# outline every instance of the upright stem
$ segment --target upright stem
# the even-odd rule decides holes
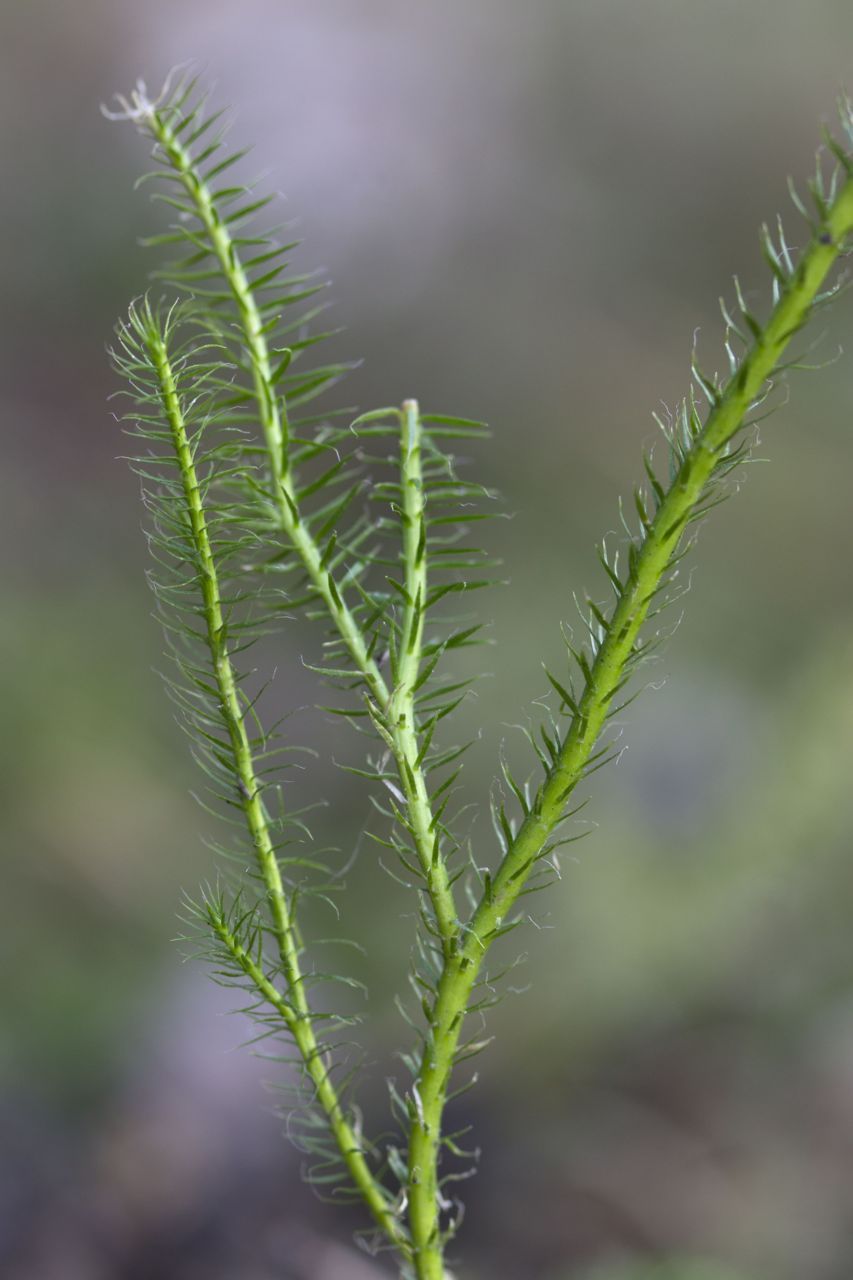
[[[792,338],[802,329],[818,294],[845,241],[853,232],[853,178],[846,180],[781,293],[765,327],[755,335],[755,341],[738,368],[717,397],[703,427],[685,457],[648,528],[636,561],[624,584],[589,675],[575,716],[557,761],[501,863],[489,894],[483,898],[470,925],[478,938],[487,938],[513,907],[541,848],[565,812],[567,799],[581,777],[594,748],[652,602],[678,548],[683,532],[701,501],[713,472],[785,353]]]
[[[153,316],[149,315],[144,338],[157,378],[179,468],[202,596],[208,648],[237,774],[241,802],[266,894],[287,990],[282,996],[221,920],[213,922],[217,934],[263,998],[280,1013],[290,1030],[349,1174],[382,1232],[405,1255],[408,1251],[408,1241],[393,1212],[387,1192],[374,1177],[365,1160],[360,1139],[346,1117],[329,1072],[329,1056],[317,1041],[300,965],[299,948],[262,797],[228,646],[219,581],[191,446],[167,346]]]
[[[567,800],[584,773],[650,607],[677,550],[685,528],[699,505],[713,472],[775,369],[794,335],[799,332],[842,246],[853,232],[853,178],[847,178],[788,281],[766,325],[715,402],[648,527],[633,568],[625,582],[590,672],[576,714],[561,750],[465,931],[459,952],[446,957],[416,1086],[417,1114],[412,1121],[409,1158],[410,1225],[418,1280],[443,1280],[438,1169],[441,1147],[442,1115],[467,1007],[489,946],[516,903],[546,843],[565,813]]]
[[[440,854],[440,837],[434,826],[429,794],[420,754],[415,698],[422,657],[422,644],[428,582],[427,567],[425,499],[422,465],[422,426],[418,404],[414,399],[403,403],[400,419],[401,516],[403,531],[403,556],[405,571],[405,606],[396,661],[395,686],[389,702],[388,723],[398,760],[402,761],[401,780],[406,798],[409,821],[419,860],[435,910],[437,925],[444,954],[449,957],[455,945],[458,923],[446,865]]]

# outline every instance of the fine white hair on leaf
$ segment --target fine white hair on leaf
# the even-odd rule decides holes
[[[129,98],[120,93],[114,94],[114,101],[118,104],[119,110],[111,109],[102,102],[100,109],[103,116],[110,121],[127,121],[142,123],[150,119],[161,103],[169,99],[176,76],[187,70],[192,65],[191,61],[175,65],[167,75],[159,92],[153,100],[149,97],[146,82],[142,77],[138,78]]]

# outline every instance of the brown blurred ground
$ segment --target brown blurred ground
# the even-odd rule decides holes
[[[466,715],[489,726],[467,773],[471,795],[485,796],[499,741],[543,687],[539,658],[559,655],[558,620],[572,616],[571,591],[596,584],[593,541],[617,521],[616,497],[636,478],[654,407],[683,394],[694,329],[711,364],[719,357],[716,300],[737,270],[749,289],[765,286],[755,228],[787,205],[786,174],[804,175],[853,53],[853,11],[847,3],[511,3],[267,2],[7,3],[0,12],[3,291],[0,311],[3,417],[0,797],[3,829],[0,1271],[16,1280],[365,1280],[388,1273],[350,1249],[347,1221],[300,1185],[298,1159],[280,1139],[260,1081],[275,1073],[236,1049],[245,1028],[218,1015],[229,1003],[170,943],[179,893],[207,874],[186,752],[154,673],[161,642],[148,611],[138,499],[105,398],[112,388],[103,352],[115,318],[144,284],[147,263],[134,243],[156,216],[130,184],[144,162],[141,140],[100,118],[98,103],[142,74],[155,86],[175,61],[198,59],[238,109],[234,141],[248,140],[306,230],[305,263],[329,269],[346,334],[337,349],[366,359],[341,396],[366,408],[416,394],[427,407],[488,418],[496,435],[477,463],[517,515],[492,531],[513,586],[489,601],[501,647],[488,655],[494,674]],[[853,368],[845,354],[827,371],[796,376],[790,403],[768,422],[744,491],[705,530],[683,622],[659,665],[667,684],[631,709],[622,763],[597,781],[589,814],[597,822],[527,940],[530,991],[499,1008],[479,1090],[468,1098],[484,1163],[467,1190],[463,1280],[587,1280],[730,1280],[847,1280],[853,1272],[853,801],[848,774],[853,725],[850,481],[853,462]],[[371,941],[366,1041],[374,1068],[366,1109],[383,1116],[383,1079],[402,1033],[387,972],[410,931],[393,887],[363,855],[346,902],[348,931]],[[334,771],[305,783],[339,798],[322,834],[343,844],[363,820],[363,797]],[[276,656],[281,706],[301,707],[316,696],[298,657],[308,639],[301,631]],[[820,357],[852,344],[853,310],[847,299],[833,311]],[[302,713],[297,728],[330,756],[332,729]]]

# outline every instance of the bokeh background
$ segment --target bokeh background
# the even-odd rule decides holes
[[[543,688],[540,658],[559,659],[559,620],[572,617],[572,590],[600,584],[593,553],[654,434],[651,410],[684,394],[694,330],[707,366],[720,363],[717,299],[736,270],[758,300],[768,295],[755,229],[787,204],[786,174],[804,176],[853,54],[853,10],[847,1],[477,0],[406,5],[388,0],[146,0],[5,0],[0,9],[0,144],[2,152],[0,347],[3,436],[0,795],[2,802],[0,1272],[11,1280],[373,1280],[392,1273],[351,1246],[351,1220],[305,1188],[264,1084],[276,1071],[238,1048],[247,1031],[224,994],[172,944],[179,893],[209,873],[187,750],[156,676],[162,642],[150,613],[138,496],[106,398],[114,387],[103,352],[113,325],[151,266],[136,242],[160,217],[131,183],[146,159],[133,129],[106,123],[97,106],[141,74],[156,86],[173,63],[196,58],[237,111],[234,142],[249,141],[306,232],[305,261],[333,277],[342,352],[365,358],[338,399],[367,408],[416,394],[427,407],[489,419],[495,438],[474,452],[481,476],[502,490],[514,517],[489,532],[513,585],[485,601],[498,643],[466,722],[484,731],[466,772],[471,797],[485,797],[501,741]],[[703,530],[690,598],[647,692],[625,718],[626,755],[591,787],[594,831],[577,849],[527,937],[526,995],[508,998],[490,1019],[497,1040],[465,1105],[483,1153],[460,1243],[461,1280],[841,1280],[853,1275],[853,791],[853,632],[850,477],[853,466],[853,364],[845,353],[821,373],[796,374],[790,399],[768,423],[742,492]],[[412,928],[397,890],[363,851],[343,905],[346,930],[370,944],[364,1039],[372,1069],[363,1104],[378,1119],[403,1028],[391,1000]],[[336,802],[319,827],[348,857],[366,802],[345,776],[319,763],[303,784],[308,799],[329,791]],[[280,640],[276,688],[282,707],[304,707],[318,695],[300,661],[313,639],[297,630]],[[853,305],[845,298],[832,310],[817,361],[853,345]],[[341,749],[323,718],[298,712],[294,728],[329,758]]]

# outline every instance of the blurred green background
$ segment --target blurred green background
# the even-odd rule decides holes
[[[720,362],[718,300],[735,270],[758,299],[768,295],[755,229],[788,205],[786,174],[805,176],[853,53],[853,10],[846,0],[760,1],[488,0],[402,4],[386,0],[171,0],[5,0],[0,11],[0,121],[5,181],[0,205],[3,621],[0,631],[2,843],[0,1271],[12,1280],[376,1280],[391,1272],[351,1248],[347,1219],[300,1184],[298,1158],[280,1138],[263,1084],[275,1071],[236,1048],[245,1034],[226,997],[171,944],[180,892],[209,873],[187,752],[155,673],[162,643],[150,613],[138,495],[106,397],[114,389],[103,351],[114,323],[152,265],[135,244],[158,216],[131,183],[146,161],[142,140],[99,116],[98,104],[142,74],[155,87],[173,63],[196,58],[237,109],[234,142],[249,141],[306,232],[305,263],[329,270],[345,334],[337,349],[366,361],[339,395],[364,409],[416,394],[426,407],[489,419],[495,437],[475,461],[516,515],[490,532],[513,584],[487,601],[498,641],[467,723],[487,726],[466,773],[471,797],[486,797],[499,744],[544,685],[539,659],[557,659],[573,590],[599,586],[593,541],[617,523],[617,499],[639,474],[641,446],[654,438],[651,410],[684,394],[694,329],[707,366]],[[497,1039],[466,1102],[483,1155],[460,1245],[460,1280],[843,1280],[853,1275],[853,787],[853,628],[849,476],[853,467],[853,365],[844,354],[825,371],[795,375],[790,400],[769,422],[743,492],[704,529],[684,619],[624,728],[629,751],[592,786],[593,834],[576,848],[526,945],[525,996],[508,998],[490,1020]],[[373,1079],[362,1100],[376,1118],[403,1027],[393,1008],[394,962],[412,932],[396,889],[363,851],[343,906],[346,930],[369,943],[366,1039]],[[366,802],[344,775],[317,767],[305,781],[306,799],[331,790],[337,803],[319,827],[348,854]],[[297,631],[274,654],[281,708],[302,708],[318,695],[299,658],[314,641]],[[817,360],[853,344],[853,305],[845,298],[831,313]],[[300,710],[293,727],[330,758],[337,729]]]

